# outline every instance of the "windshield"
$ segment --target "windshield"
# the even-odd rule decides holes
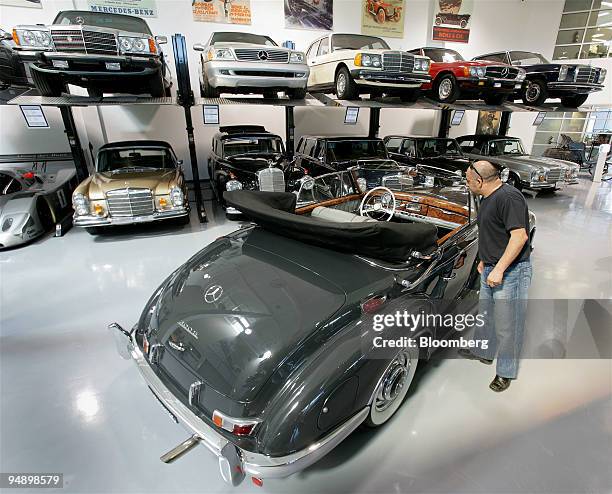
[[[385,41],[380,38],[370,36],[347,34],[334,34],[332,37],[332,50],[338,50],[343,49],[348,50],[371,49],[389,49],[389,47]]]
[[[447,63],[460,61],[464,61],[463,57],[457,52],[453,50],[447,49],[438,48],[434,49],[425,49],[424,54],[435,62],[445,62]]]
[[[442,156],[462,156],[462,153],[457,142],[453,139],[423,139],[421,140],[417,140],[417,148],[419,152],[419,156],[423,158]]]
[[[149,27],[145,21],[136,17],[125,15],[101,13],[84,11],[65,11],[58,14],[53,23],[55,25],[84,25],[115,29],[130,32],[151,34]]]
[[[302,207],[306,205],[318,203],[330,199],[335,199],[358,193],[350,170],[345,171],[335,172],[319,176],[310,181],[306,182],[309,185],[302,185],[297,193],[297,207]]]
[[[217,32],[213,34],[210,44],[211,45],[224,42],[231,43],[242,43],[262,45],[273,46],[278,46],[272,39],[266,36],[248,33],[236,32]]]
[[[506,139],[502,140],[495,140],[489,142],[489,156],[512,155],[524,155],[525,153],[520,140],[516,139]]]
[[[128,172],[145,170],[166,169],[173,169],[175,166],[175,162],[171,153],[167,148],[134,148],[109,149],[100,151],[98,155],[98,161],[97,168],[98,172]]]
[[[231,138],[223,140],[223,153],[225,157],[252,154],[280,154],[284,153],[284,147],[281,139],[277,137],[242,137],[240,138]]]
[[[544,58],[541,54],[537,53],[525,52],[520,52],[511,52],[510,54],[511,60],[513,65],[526,65],[545,64],[549,64],[548,60]]]
[[[327,161],[332,162],[345,161],[372,158],[380,158],[387,159],[388,157],[386,148],[382,140],[353,140],[327,141]]]

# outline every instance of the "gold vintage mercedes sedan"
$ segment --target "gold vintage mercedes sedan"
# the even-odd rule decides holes
[[[170,219],[174,219],[185,224],[189,222],[189,205],[182,164],[177,158],[170,144],[162,141],[141,140],[110,143],[101,147],[96,158],[96,172],[81,183],[73,193],[74,225],[86,228],[89,233],[96,234],[105,226],[141,223]]]

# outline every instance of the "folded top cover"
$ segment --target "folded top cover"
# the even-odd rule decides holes
[[[297,199],[294,193],[239,190],[224,192],[223,197],[227,204],[239,210],[248,218],[269,231],[307,243],[351,254],[355,254],[388,261],[397,262],[408,261],[411,251],[428,252],[437,246],[437,227],[424,223],[408,223],[374,222],[359,223],[331,222],[303,215],[294,214]]]

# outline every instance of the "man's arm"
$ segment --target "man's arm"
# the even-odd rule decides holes
[[[491,287],[495,287],[501,284],[503,279],[503,275],[505,271],[519,255],[528,239],[528,235],[524,227],[511,230],[510,234],[510,238],[504,253],[487,278],[487,284]]]

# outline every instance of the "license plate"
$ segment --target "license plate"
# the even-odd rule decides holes
[[[150,390],[154,396],[160,404],[169,415],[172,420],[177,424],[179,423],[178,419],[169,409],[162,401],[153,390],[149,387]]]
[[[522,86],[522,84],[516,84],[515,87],[515,89],[520,89]]]
[[[106,62],[106,64],[105,65],[107,70],[119,71],[121,68],[120,63],[110,62]]]
[[[494,83],[494,87],[498,88],[501,87],[501,83],[497,82],[498,83]]]

